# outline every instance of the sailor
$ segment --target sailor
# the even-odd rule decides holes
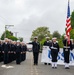
[[[23,55],[22,59],[23,61],[26,60],[26,55],[27,47],[25,43],[23,41],[22,43]]]
[[[10,50],[9,52],[10,46],[8,42],[8,38],[5,38],[5,44],[4,42],[2,46],[3,46],[4,59],[4,64],[7,64],[9,62],[8,58],[9,60],[9,56]]]
[[[21,62],[21,47],[19,39],[17,42],[16,49],[16,64],[20,64]]]
[[[70,41],[69,43],[69,40],[67,36],[68,35],[64,35],[63,45],[64,45],[63,49],[64,57],[65,69],[69,69],[69,62],[70,50],[72,50],[72,42]]]
[[[12,62],[12,58],[13,60],[12,55],[12,51],[11,47],[12,43],[12,40],[8,39],[9,49],[8,55],[9,55],[8,63]]]
[[[13,54],[14,54],[13,59],[16,60],[16,54],[17,42],[15,40],[13,44],[14,45]]]
[[[38,41],[38,37],[34,37],[34,41],[27,44],[32,44],[34,46],[32,48],[33,52],[34,64],[34,65],[38,65],[38,59],[40,47],[40,43]]]
[[[46,41],[44,42],[44,46],[49,46],[50,49],[51,43],[50,39],[49,41],[50,37],[46,37]],[[50,65],[51,64],[46,62],[43,64],[48,65],[46,64]]]
[[[23,60],[23,56],[24,58],[23,53],[23,43],[21,41],[21,63]]]
[[[58,38],[55,37],[53,38],[52,38],[51,51],[52,63],[52,68],[57,68],[57,58],[59,50],[59,45],[56,40]]]
[[[15,57],[14,53],[15,49],[16,51],[15,45],[13,40],[11,43],[11,61],[14,61],[14,55]]]

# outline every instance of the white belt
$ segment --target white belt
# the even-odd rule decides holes
[[[58,48],[52,47],[50,48],[52,49],[56,49]]]
[[[71,48],[68,46],[64,46],[64,48]]]

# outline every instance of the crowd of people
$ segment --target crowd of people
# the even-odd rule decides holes
[[[0,62],[3,61],[5,65],[6,64],[7,64],[15,60],[16,60],[16,64],[20,64],[23,60],[24,62],[26,58],[26,55],[27,47],[25,43],[17,41],[18,42],[10,40],[6,38],[4,39],[6,40],[1,41],[0,39]],[[52,38],[51,42],[49,39],[49,37],[46,37],[46,41],[44,42],[44,46],[49,46],[49,47],[51,50],[52,63],[46,63],[46,62],[43,64],[48,65],[46,64],[52,65],[52,68],[57,68],[57,63],[58,59],[57,61],[58,52],[60,51],[59,45],[57,41],[57,38],[53,37],[55,38]],[[65,69],[69,69],[69,61],[70,63],[69,58],[70,54],[70,50],[72,50],[74,45],[72,45],[72,41],[68,39],[69,38],[65,35],[64,34],[63,46],[64,44],[63,49],[64,57]],[[36,37],[33,38],[35,39],[31,42],[27,43],[28,44],[32,44],[33,46],[32,47],[33,53],[34,65],[38,65],[38,59],[40,47],[40,43],[38,42],[38,38]]]
[[[14,41],[13,41],[7,38],[3,39],[5,40],[0,40],[0,62],[4,62],[2,63],[7,64],[15,60],[16,60],[16,64],[20,64],[23,60],[24,62],[26,58],[26,56],[27,47],[24,42],[16,41],[18,42]]]
[[[57,68],[57,63],[58,59],[57,61],[58,53],[60,50],[59,45],[57,41],[57,38],[54,37],[54,39],[53,37],[51,42],[49,39],[49,37],[46,37],[46,41],[44,42],[44,46],[49,46],[49,47],[51,51],[51,55],[52,59],[51,62],[52,60],[51,66],[52,64],[52,68]],[[64,34],[63,46],[64,60],[65,65],[65,69],[69,69],[69,65],[70,59],[69,60],[70,56],[70,50],[74,50],[73,49],[74,44],[73,46],[71,39],[70,41],[69,39],[66,34],[65,36]],[[49,64],[50,66],[50,63],[44,63],[45,65]]]
[[[58,53],[60,50],[59,43],[58,45],[57,38],[56,37],[52,38],[51,42],[49,38],[50,37],[46,37],[46,41],[44,42],[44,46],[48,46],[49,47],[51,51],[51,53],[52,61],[51,59],[52,63],[46,63],[46,62],[43,64],[48,65],[46,64],[51,65],[52,65],[52,68],[57,68],[57,63],[58,59],[57,61]],[[70,54],[70,50],[74,49],[73,48],[72,41],[70,40],[69,39],[66,35],[64,35],[63,46],[64,60],[65,65],[65,69],[69,69],[69,62],[70,62],[69,58]],[[38,58],[39,54],[40,44],[37,39],[39,38],[35,37],[33,42],[27,44],[32,44],[33,46],[32,51],[33,49],[33,51],[34,65],[38,65]]]

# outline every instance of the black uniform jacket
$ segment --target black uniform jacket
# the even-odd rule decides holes
[[[51,47],[50,49],[53,50],[57,50],[59,53],[59,44],[57,42],[55,43],[52,42]]]
[[[39,52],[40,48],[40,43],[38,42],[32,41],[34,42],[28,43],[33,45],[32,49],[33,51],[34,52]]]
[[[3,43],[2,47],[3,45],[3,51],[6,52],[10,51],[10,44],[9,43],[5,44],[7,43]]]
[[[16,45],[16,53],[21,53],[21,45]]]
[[[49,46],[50,49],[51,43],[50,41],[47,42],[46,40],[44,43],[44,46]]]
[[[63,40],[63,43],[64,47],[71,47],[68,49],[72,50],[73,48],[72,49],[72,44],[71,40],[69,45],[68,42],[65,38],[65,40]]]

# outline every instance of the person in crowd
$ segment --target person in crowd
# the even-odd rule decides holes
[[[63,49],[64,57],[65,69],[69,69],[69,62],[70,50],[72,50],[72,43],[70,39],[69,41],[69,37],[68,39],[67,35],[64,35],[63,45],[64,45]]]
[[[18,42],[14,41],[13,41],[7,38],[3,39],[5,40],[0,40],[0,62],[4,61],[2,62],[5,64],[7,64],[13,62],[15,60],[16,60],[16,64],[19,64],[23,61],[25,61],[26,57],[27,46],[26,45],[24,42],[16,41]]]
[[[11,43],[11,56],[10,54],[11,57],[10,58],[11,62],[14,61],[15,56],[14,52],[16,49],[14,42],[13,40]]]
[[[34,41],[33,41],[27,44],[32,44],[34,46],[32,48],[33,52],[34,64],[34,65],[38,65],[38,59],[40,47],[40,43],[38,42],[38,38],[36,37],[34,37]]]
[[[59,50],[59,45],[56,40],[58,38],[55,37],[53,38],[52,39],[52,43],[50,49],[51,47],[51,51],[52,63],[52,68],[57,68],[57,58]]]
[[[49,46],[49,49],[51,45],[51,41],[48,39],[51,37],[46,37],[46,41],[44,42],[44,46]],[[46,64],[50,65],[51,64],[46,62],[43,64],[48,65]]]
[[[23,47],[22,42],[20,42],[21,48],[21,63],[23,60]]]
[[[22,61],[26,60],[26,55],[27,47],[25,43],[23,41],[22,43],[22,53],[23,53],[22,57]]]
[[[1,58],[1,62],[3,62],[4,58],[3,48],[4,40],[1,40],[1,48],[2,46],[1,51],[1,55],[2,53]]]
[[[8,40],[9,39],[5,38],[5,41],[2,46],[3,46],[3,48],[4,60],[3,59],[4,63],[4,64],[8,64],[9,60],[7,59],[9,59],[10,47],[9,42],[8,44]]]
[[[17,41],[16,50],[16,64],[20,64],[21,62],[21,48],[20,41]]]
[[[8,39],[8,43],[10,47],[9,48],[9,52],[8,56],[9,54],[8,63],[12,62],[13,58],[12,57],[12,47],[11,49],[12,44],[12,40]]]

